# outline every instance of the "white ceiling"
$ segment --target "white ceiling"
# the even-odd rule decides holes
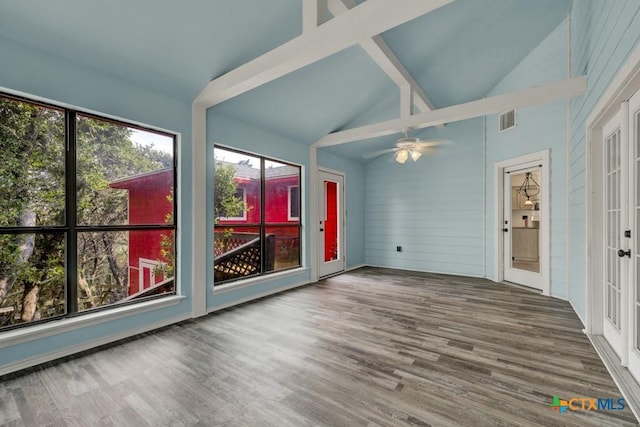
[[[166,0],[19,0],[0,0],[0,36],[175,97],[190,103],[211,80],[299,36],[302,32],[302,0],[190,0],[186,2]],[[435,106],[441,108],[482,98],[565,18],[569,10],[570,0],[457,0],[452,3],[383,33],[382,37]],[[400,90],[361,47],[356,45],[266,84],[216,106],[215,111],[309,145],[330,132],[400,117]],[[360,162],[361,150],[347,144],[332,151]],[[374,149],[388,146],[395,137],[383,137],[368,141],[367,147]]]

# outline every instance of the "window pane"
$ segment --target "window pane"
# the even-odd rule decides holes
[[[84,310],[158,294],[170,293],[175,290],[174,279],[175,242],[173,230],[138,230],[134,231],[106,231],[84,232],[78,234],[78,310]]]
[[[260,223],[260,211],[261,195],[260,176],[261,160],[257,157],[218,148],[214,149],[215,164],[214,187],[214,218],[215,224],[225,225],[232,224],[255,224]]]
[[[8,234],[0,235],[0,327],[38,320],[65,314],[66,307],[65,300],[65,238],[63,233],[39,233],[35,234]]]
[[[300,204],[301,200],[300,199],[299,186],[289,186],[289,221],[295,221],[299,222],[300,212]]]
[[[300,230],[298,226],[294,226],[266,227],[266,250],[268,259],[273,259],[272,264],[266,264],[274,267],[270,271],[275,271],[300,266]]]
[[[216,147],[214,151],[215,162],[214,191],[215,208],[214,212],[214,280],[216,284],[236,279],[263,274],[300,265],[300,167],[255,156]]]
[[[12,99],[0,96],[0,146],[2,151],[0,157],[0,226],[39,226],[64,225],[65,156],[64,121],[64,111]]]
[[[298,222],[298,217],[291,218],[291,213],[298,213],[299,200],[289,200],[291,195],[299,199],[299,192],[295,190],[291,193],[290,189],[293,187],[298,188],[300,183],[300,168],[298,167],[267,160],[265,163],[265,222],[270,223],[275,223]]]
[[[78,220],[80,225],[161,224],[173,224],[173,193],[174,183],[173,136],[132,128],[109,121],[78,115],[77,122],[77,145],[76,150],[77,164]]]
[[[222,282],[228,280],[260,274],[261,270],[261,254],[260,231],[259,227],[225,226],[216,226],[214,230],[214,282]]]

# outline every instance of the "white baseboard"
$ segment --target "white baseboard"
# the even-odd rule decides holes
[[[364,266],[394,270],[405,271],[417,272],[424,273],[437,274],[453,276],[460,276],[465,277],[480,278],[484,279],[486,278],[483,274],[478,275],[474,275],[466,273],[465,274],[459,273],[447,272],[426,270],[407,268],[403,268],[392,266],[388,266],[369,264],[365,264]]]
[[[127,305],[115,305],[107,309],[68,318],[52,320],[50,321],[0,333],[0,349],[34,341],[35,340],[90,327],[110,321],[117,320],[136,315],[177,305],[187,298],[183,296],[175,295]]]
[[[592,345],[624,398],[628,406],[631,410],[637,421],[640,421],[640,387],[631,374],[628,369],[622,366],[619,358],[603,336],[594,335],[590,334],[586,334]]]
[[[126,330],[118,333],[82,343],[74,346],[68,347],[31,358],[22,360],[6,365],[0,366],[0,376],[15,372],[41,364],[107,344],[139,334],[180,322],[191,318],[190,312],[167,319],[163,319],[157,322]]]
[[[366,267],[369,265],[365,263],[361,263],[363,264],[360,264],[346,268],[345,272],[347,272],[355,270],[361,268]]]
[[[306,281],[300,282],[290,285],[255,294],[236,300],[222,304],[213,306],[207,308],[207,314],[211,313],[225,309],[231,307],[269,296],[278,293],[288,290],[314,283],[315,282]]]

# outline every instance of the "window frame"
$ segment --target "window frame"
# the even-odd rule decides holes
[[[261,255],[260,264],[260,273],[219,281],[212,278],[215,287],[224,286],[244,280],[254,279],[297,269],[302,268],[302,230],[303,226],[301,217],[290,219],[290,188],[297,185],[287,186],[287,220],[278,222],[266,220],[267,193],[266,188],[266,162],[272,162],[296,168],[298,172],[298,199],[299,211],[302,205],[302,195],[301,188],[303,180],[303,167],[299,164],[233,148],[214,143],[213,150],[221,150],[255,158],[260,161],[260,170],[258,187],[260,192],[259,200],[260,204],[259,208],[260,214],[258,222],[248,222],[241,224],[214,224],[214,241],[216,228],[258,228],[260,237],[260,248],[261,254],[265,254],[266,232],[267,228],[297,228],[298,244],[298,261],[297,265],[280,269],[276,269],[267,271],[265,267],[266,263],[265,257]],[[227,220],[232,218],[219,217],[218,220]],[[217,161],[214,153],[214,169]],[[214,271],[215,269],[215,255],[214,257]],[[246,198],[246,190],[244,193]]]
[[[289,221],[300,221],[300,210],[301,204],[300,189],[300,185],[292,185],[288,187],[288,208],[287,217]],[[291,193],[293,188],[297,189],[298,195],[298,201],[297,205],[292,204],[292,197]],[[298,213],[297,217],[292,215],[292,209],[294,206],[297,208]]]
[[[0,98],[6,99],[58,111],[64,114],[64,166],[65,170],[64,183],[64,225],[0,226],[0,235],[60,233],[64,235],[64,274],[65,313],[41,319],[0,327],[0,334],[7,331],[31,327],[56,320],[76,318],[91,315],[99,312],[118,309],[127,306],[132,306],[153,300],[178,296],[178,247],[179,220],[178,203],[178,134],[168,131],[110,116],[47,100],[46,101],[28,95],[16,94],[0,90]],[[78,223],[77,174],[77,121],[79,117],[106,122],[116,125],[161,135],[172,138],[172,158],[173,195],[172,224],[129,224],[113,225],[82,225]],[[79,283],[77,271],[78,263],[78,235],[83,232],[140,231],[154,231],[157,230],[169,230],[173,232],[174,252],[174,282],[173,291],[132,300],[123,300],[110,304],[83,310],[78,310],[78,289]],[[127,208],[127,217],[131,214]],[[131,266],[127,265],[127,274]]]

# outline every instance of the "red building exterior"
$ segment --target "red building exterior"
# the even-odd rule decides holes
[[[265,213],[266,233],[276,235],[276,257],[295,246],[299,250],[299,225],[300,220],[299,191],[299,169],[290,165],[265,169]],[[173,185],[173,168],[135,176],[110,183],[110,188],[128,190],[128,223],[137,225],[150,224],[162,224],[171,219],[173,205],[171,200]],[[156,230],[129,231],[129,289],[128,294],[133,295],[161,282],[165,278],[159,270],[168,260],[164,259],[161,254],[163,235],[169,232]],[[242,230],[242,225],[260,224],[260,171],[249,166],[233,164],[239,197],[244,198],[246,209],[240,217],[218,219],[220,226],[236,226],[236,231],[257,232],[257,227]]]
[[[274,260],[273,268],[277,270],[299,265],[300,239],[300,168],[287,165],[280,165],[273,167],[267,167],[264,171],[264,221],[261,221],[261,176],[260,169],[247,165],[217,161],[218,166],[233,166],[237,190],[236,196],[244,200],[246,209],[240,216],[232,218],[218,218],[215,230],[216,242],[233,240],[232,244],[225,243],[218,245],[214,245],[215,257],[220,256],[232,247],[255,238],[259,236],[260,228],[264,224],[264,234],[274,240],[273,252]],[[233,234],[231,238],[223,236],[231,232]]]
[[[173,187],[173,169],[166,169],[149,173],[135,176],[110,183],[110,187],[116,189],[123,189],[128,191],[128,223],[133,225],[162,224],[172,221],[173,209],[173,204],[171,200]],[[135,294],[165,280],[163,275],[159,270],[168,261],[161,256],[163,234],[171,237],[170,232],[157,230],[147,231],[129,231],[129,269],[129,295]]]
[[[299,222],[299,168],[290,166],[280,166],[282,167],[269,168],[265,169],[265,224],[294,224]],[[247,209],[242,216],[231,218],[219,218],[219,225],[231,225],[260,224],[260,170],[249,166],[220,162],[224,165],[232,165],[235,170],[235,179],[238,190],[238,196],[244,199]]]

